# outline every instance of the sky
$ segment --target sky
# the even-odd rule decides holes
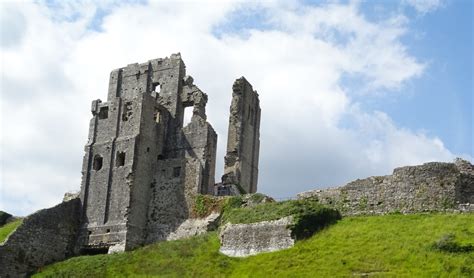
[[[209,97],[207,108],[208,119],[219,135],[215,180],[221,179],[233,80],[244,75],[259,93],[262,112],[258,191],[283,200],[303,191],[342,185],[357,178],[389,174],[397,167],[435,161],[450,161],[459,156],[472,162],[474,157],[473,136],[473,2],[469,0],[307,1],[157,1],[7,1],[0,1],[1,99],[0,104],[0,209],[21,216],[60,203],[64,192],[80,190],[82,160],[87,136],[91,101],[100,98],[105,102],[109,75],[112,70],[136,62],[140,63],[181,52],[188,73]]]

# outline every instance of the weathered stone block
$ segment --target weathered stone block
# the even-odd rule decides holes
[[[271,221],[264,221],[256,223],[246,224],[226,224],[222,229],[219,236],[221,243],[220,252],[226,255],[234,257],[243,257],[258,254],[264,252],[271,252],[289,248],[293,246],[295,242],[292,236],[292,232],[289,226],[293,224],[293,218],[291,216]]]

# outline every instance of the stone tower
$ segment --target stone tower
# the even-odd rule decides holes
[[[261,112],[258,93],[253,90],[252,86],[243,76],[234,82],[233,87],[232,101],[230,111],[228,134],[227,151],[225,158],[225,165],[224,174],[222,178],[223,187],[237,187],[241,193],[254,193],[257,191],[260,138],[260,120]]]
[[[112,71],[110,78],[107,102],[93,101],[91,109],[93,117],[90,123],[89,136],[85,149],[82,173],[81,198],[82,204],[81,227],[77,247],[81,251],[94,253],[108,251],[109,247],[119,250],[130,249],[144,243],[162,239],[187,218],[192,196],[197,193],[206,194],[213,192],[217,136],[211,125],[206,120],[205,108],[208,96],[193,84],[193,78],[186,76],[185,66],[179,53],[168,58],[151,60],[141,64],[134,64]],[[184,107],[193,107],[192,122],[183,128]]]

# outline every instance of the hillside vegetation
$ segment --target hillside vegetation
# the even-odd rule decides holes
[[[22,221],[22,219],[15,219],[17,220],[13,220],[13,221],[3,225],[4,226],[0,226],[0,244],[19,226],[21,225]]]
[[[377,277],[474,277],[474,214],[433,214],[395,215],[348,217],[308,238],[299,242],[291,249],[244,258],[230,258],[219,253],[219,241],[216,233],[212,233],[192,239],[158,243],[130,252],[120,254],[77,257],[45,267],[33,277],[118,277],[133,276],[198,277],[311,277],[362,276],[373,275]]]

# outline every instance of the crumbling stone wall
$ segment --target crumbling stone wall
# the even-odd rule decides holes
[[[257,92],[253,90],[252,86],[243,76],[234,82],[233,87],[233,95],[230,111],[227,148],[227,153],[225,157],[225,165],[224,174],[222,178],[222,185],[236,185],[245,191],[244,193],[254,193],[257,191],[260,138],[259,130],[260,124],[261,111]]]
[[[255,223],[245,224],[233,224],[229,223],[224,226],[220,232],[220,239],[221,243],[220,252],[226,255],[234,257],[244,257],[257,254],[264,252],[270,252],[289,248],[293,246],[295,242],[292,236],[292,231],[289,227],[293,222],[293,218],[291,216],[271,221],[263,221]]]
[[[23,222],[14,233],[10,235],[6,242],[0,245],[0,277],[24,277],[35,271],[40,267],[55,262],[63,260],[74,254],[74,247],[79,226],[79,216],[81,203],[79,199],[73,199],[62,203],[52,208],[41,210],[25,218]]]
[[[353,181],[344,186],[336,188],[309,191],[298,194],[298,198],[316,198],[322,203],[332,206],[340,210],[344,215],[363,214],[378,214],[394,212],[404,213],[430,211],[459,210],[474,210],[474,169],[472,164],[459,158],[454,163],[442,163],[438,162],[426,163],[422,165],[401,167],[394,170],[392,175],[371,177]]]

